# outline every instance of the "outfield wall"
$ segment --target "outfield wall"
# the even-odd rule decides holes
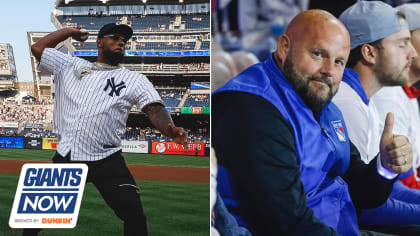
[[[16,148],[20,149],[23,148],[23,137],[16,137],[4,136],[0,136],[0,148]]]
[[[174,142],[151,142],[152,148],[152,152],[150,153],[157,154],[161,154],[182,155],[194,155],[198,156],[198,155],[202,156],[206,153],[204,151],[205,147],[205,143],[188,143],[188,146],[186,150],[182,145],[177,144]]]
[[[186,149],[181,145],[177,144],[174,142],[166,142],[144,141],[134,141],[122,140],[121,144],[123,153],[140,153],[176,155],[189,155],[204,156],[209,153],[209,147],[204,142],[192,143],[188,143],[188,147]],[[41,150],[56,150],[59,142],[57,138],[36,138],[22,137],[0,136],[0,148],[34,149]]]

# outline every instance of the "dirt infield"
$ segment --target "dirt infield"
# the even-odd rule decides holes
[[[170,181],[184,182],[209,183],[209,168],[201,167],[185,167],[163,166],[137,165],[129,164],[128,167],[136,180],[142,180]],[[0,160],[0,173],[20,173],[21,166],[26,163],[49,163],[51,162],[39,161],[32,161],[10,160]]]

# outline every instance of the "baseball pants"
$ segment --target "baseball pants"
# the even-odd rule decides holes
[[[98,161],[89,162],[71,161],[70,158],[70,152],[66,157],[62,157],[57,152],[53,158],[53,163],[84,163],[88,165],[88,171],[87,182],[92,182],[99,191],[106,203],[112,208],[115,213],[124,223],[124,236],[140,236],[147,235],[147,228],[146,219],[143,212],[143,208],[141,203],[139,190],[131,174],[128,169],[120,150],[106,158]],[[37,235],[42,229],[24,229],[22,236],[28,236]]]

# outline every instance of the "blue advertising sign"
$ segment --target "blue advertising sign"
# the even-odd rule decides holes
[[[22,149],[23,147],[23,137],[14,137],[4,136],[0,136],[0,148],[18,148]]]
[[[189,56],[209,56],[211,51],[207,50],[201,50],[199,51],[125,51],[125,56],[157,56],[170,57]],[[73,55],[76,56],[98,56],[98,51],[94,50],[89,50],[91,51],[75,51]]]

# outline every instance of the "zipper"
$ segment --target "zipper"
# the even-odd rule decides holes
[[[332,141],[332,140],[326,130],[321,126],[321,129],[326,136],[335,153],[336,154],[337,154],[336,152],[336,148],[333,142]]]

